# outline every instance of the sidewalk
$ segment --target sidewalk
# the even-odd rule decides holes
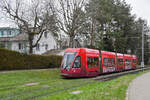
[[[139,77],[138,77],[134,80],[133,80],[128,89],[127,94],[126,100],[150,100],[150,72],[148,73],[147,73]]]

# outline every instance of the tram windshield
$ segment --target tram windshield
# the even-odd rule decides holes
[[[68,69],[68,71],[71,67],[76,54],[76,52],[71,53],[73,52],[67,52],[66,54],[65,52],[64,58],[62,64],[62,68],[64,69]]]

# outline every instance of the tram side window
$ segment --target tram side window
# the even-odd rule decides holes
[[[99,61],[98,57],[94,57],[94,67],[98,67],[99,65]]]
[[[114,66],[115,65],[115,61],[114,58],[103,58],[103,66]]]
[[[81,57],[79,56],[77,56],[74,62],[73,68],[80,68],[81,66]]]
[[[108,60],[108,58],[103,58],[103,65],[106,66],[107,66]]]
[[[97,57],[87,57],[87,66],[90,67],[98,67],[99,65],[99,58]]]
[[[134,58],[133,63],[134,64],[136,64],[136,60]]]
[[[125,65],[129,65],[128,59],[125,60]]]
[[[133,60],[129,60],[129,64],[131,65],[132,61]]]
[[[110,61],[112,65],[115,65],[115,59],[114,58],[110,58],[111,60]]]
[[[93,57],[88,57],[87,60],[87,65],[88,67],[92,67],[93,61]]]
[[[125,61],[126,66],[127,65],[131,65],[131,60],[127,59]]]
[[[118,59],[118,65],[123,65],[123,59]]]

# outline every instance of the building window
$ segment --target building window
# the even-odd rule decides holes
[[[48,50],[48,44],[45,45],[45,50]]]
[[[40,49],[40,44],[37,44],[36,49],[38,52]]]
[[[11,31],[9,31],[9,35],[12,35]]]
[[[1,33],[2,37],[4,34],[4,32],[2,30]]]
[[[19,50],[23,50],[23,45],[24,44],[20,43],[18,45]]]
[[[44,33],[45,38],[47,38],[47,34],[48,34],[46,30]]]
[[[7,35],[7,31],[2,32],[5,34],[3,35]]]

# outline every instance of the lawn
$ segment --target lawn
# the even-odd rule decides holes
[[[130,82],[136,77],[142,74],[143,73],[128,75],[109,81],[105,82],[95,81],[90,78],[70,79],[63,79],[60,75],[60,73],[58,69],[49,69],[45,70],[32,70],[20,71],[4,72],[0,72],[0,100],[33,100],[61,100],[123,100],[125,99],[126,89],[127,89]]]
[[[0,73],[0,100],[2,99],[7,100],[28,100],[36,98],[36,99],[49,95],[54,95],[60,92],[62,92],[66,90],[67,89],[73,89],[71,88],[82,86],[91,82],[94,82],[90,79],[84,79],[86,78],[80,79],[63,79],[60,75],[60,71],[57,69],[48,69],[46,70],[32,70],[8,72],[5,73],[3,72]]]

